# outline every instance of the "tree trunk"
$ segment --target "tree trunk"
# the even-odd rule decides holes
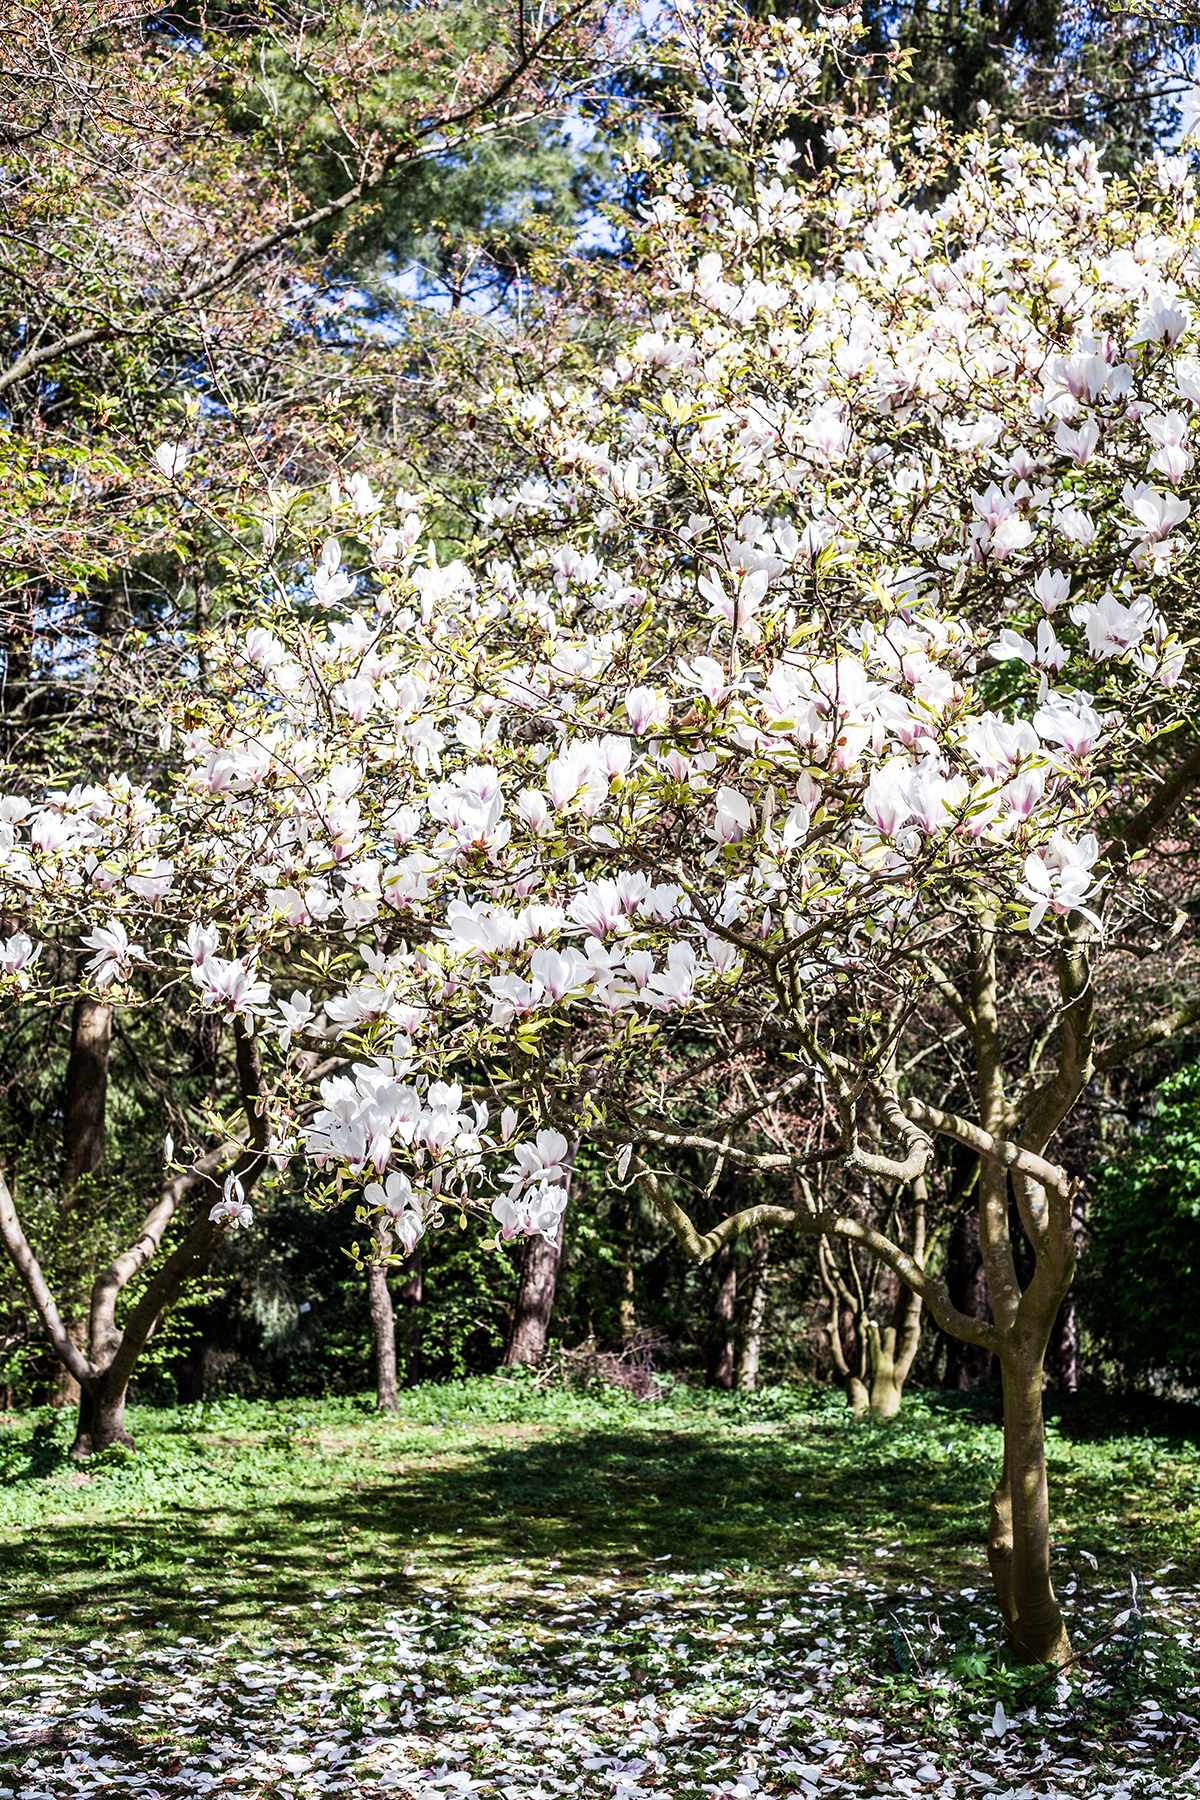
[[[87,997],[78,998],[73,1009],[71,1043],[65,1083],[63,1144],[61,1183],[64,1201],[69,1205],[69,1197],[81,1177],[99,1169],[104,1157],[107,1078],[111,1044],[112,1006]]]
[[[562,1247],[566,1211],[560,1218],[556,1241],[552,1245],[539,1235],[530,1237],[526,1240],[517,1295],[503,1361],[506,1366],[535,1365],[541,1362],[546,1350]]]
[[[834,1368],[843,1385],[847,1400],[856,1418],[865,1417],[870,1407],[870,1395],[864,1380],[866,1372],[865,1341],[857,1329],[855,1314],[829,1245],[824,1238],[818,1242],[818,1259],[821,1278],[830,1299],[830,1312],[827,1331]]]
[[[871,1379],[868,1403],[871,1416],[879,1420],[888,1420],[900,1411],[903,1393],[903,1376],[897,1373],[896,1350],[897,1331],[893,1325],[882,1329],[872,1320],[867,1325]]]
[[[740,1355],[738,1360],[736,1383],[740,1391],[754,1391],[758,1383],[762,1336],[766,1307],[769,1252],[769,1235],[764,1225],[758,1225],[750,1236],[749,1293]]]
[[[71,1457],[79,1461],[117,1444],[133,1450],[134,1441],[125,1424],[125,1412],[129,1377],[115,1378],[111,1367],[98,1375],[95,1381],[80,1392],[76,1434],[70,1453]]]
[[[72,1013],[71,1045],[65,1079],[63,1143],[58,1210],[60,1243],[72,1236],[71,1217],[77,1201],[77,1189],[81,1178],[94,1173],[104,1162],[107,1080],[111,1045],[112,1006],[81,995],[76,1001]],[[51,1386],[50,1403],[61,1408],[80,1403],[80,1383],[60,1364]],[[65,1326],[77,1343],[82,1344],[86,1330],[84,1317],[69,1311]],[[78,1268],[78,1279],[87,1280],[86,1270]]]
[[[891,1322],[882,1330],[872,1321],[867,1321],[868,1353],[871,1371],[870,1410],[872,1417],[882,1421],[894,1417],[900,1410],[904,1387],[919,1348],[922,1310],[921,1297],[910,1289],[898,1285],[893,1305]],[[912,1253],[915,1264],[921,1269],[925,1264],[926,1206],[927,1190],[923,1175],[913,1184]]]
[[[368,1302],[375,1347],[377,1386],[377,1410],[394,1416],[399,1413],[394,1310],[387,1282],[387,1266],[373,1260],[367,1267]],[[391,1234],[381,1217],[374,1222],[373,1234],[380,1255],[387,1255],[391,1247]]]
[[[1050,1528],[1042,1401],[1042,1355],[1020,1341],[1020,1333],[1007,1345],[1001,1361],[1004,1396],[1004,1460],[1002,1473],[992,1498],[987,1555],[1002,1615],[1014,1647],[1031,1662],[1062,1664],[1072,1652],[1050,1575]]]
[[[223,1191],[219,1175],[232,1148],[240,1151],[226,1179],[249,1194],[266,1161],[270,1131],[263,1101],[258,1041],[239,1021],[235,1023],[236,1060],[239,1085],[247,1120],[246,1138],[210,1151],[186,1172],[170,1177],[144,1221],[136,1243],[116,1255],[92,1283],[89,1335],[90,1355],[85,1358],[67,1330],[50,1287],[24,1232],[0,1164],[0,1238],[62,1362],[80,1385],[78,1429],[72,1454],[83,1457],[116,1441],[133,1446],[124,1422],[125,1397],[137,1360],[164,1312],[176,1303],[187,1283],[205,1267],[227,1227],[212,1217],[211,1203]],[[195,1189],[205,1196],[189,1231],[141,1293],[119,1328],[115,1308],[123,1288],[154,1256],[183,1198]]]
[[[949,1297],[956,1309],[971,1317],[990,1320],[986,1278],[980,1246],[978,1207],[968,1200],[955,1215],[949,1236],[945,1277]],[[996,1362],[990,1351],[946,1334],[947,1351],[944,1384],[946,1388],[965,1390],[973,1387],[993,1371]]]
[[[411,1386],[421,1379],[421,1309],[423,1298],[423,1246],[419,1240],[404,1263],[398,1298],[400,1304],[406,1350],[405,1363],[405,1381]]]
[[[737,1268],[732,1246],[726,1244],[717,1252],[712,1261],[716,1287],[711,1317],[707,1363],[707,1385],[712,1388],[732,1389],[734,1378],[734,1355],[733,1326],[736,1304],[737,1282]]]
[[[619,1327],[622,1340],[629,1340],[637,1331],[635,1297],[636,1209],[631,1198],[624,1211],[621,1258],[621,1287],[619,1309]]]

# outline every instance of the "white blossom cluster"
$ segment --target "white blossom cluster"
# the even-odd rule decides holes
[[[0,801],[0,888],[22,927],[0,947],[0,982],[19,992],[38,980],[40,936],[83,917],[92,986],[125,994],[141,965],[187,967],[200,1004],[249,1021],[281,1050],[343,1042],[364,1060],[322,1084],[320,1112],[278,1142],[361,1177],[406,1244],[491,1173],[502,1232],[554,1232],[565,1200],[570,1137],[548,1113],[540,1052],[550,1030],[586,1032],[595,1058],[627,1056],[631,1031],[729,1006],[762,1018],[776,1005],[779,969],[815,1003],[863,971],[902,987],[971,887],[1033,938],[1063,917],[1105,928],[1100,816],[1139,752],[1193,705],[1176,619],[1188,598],[1194,531],[1187,484],[1200,399],[1200,258],[1191,178],[1179,158],[1158,159],[1138,190],[1105,177],[1087,145],[1058,155],[982,129],[955,144],[933,120],[907,163],[882,112],[829,124],[830,181],[804,178],[783,129],[818,79],[822,41],[790,22],[732,50],[684,12],[678,34],[700,87],[695,119],[755,169],[753,192],[694,188],[644,137],[646,251],[660,275],[655,315],[589,383],[496,400],[542,469],[482,504],[476,545],[439,563],[418,495],[336,487],[303,590],[209,647],[212,694],[166,707],[182,779],[170,804],[116,776],[33,802]],[[497,1140],[465,1086],[497,1055],[508,1060],[511,1121]],[[302,981],[291,945],[316,941],[351,953],[352,974]],[[931,208],[919,198],[940,158],[955,170],[945,199]]]

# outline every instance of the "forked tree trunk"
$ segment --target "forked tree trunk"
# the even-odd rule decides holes
[[[716,1288],[711,1312],[706,1375],[709,1388],[732,1389],[734,1379],[734,1347],[733,1334],[737,1289],[737,1267],[732,1246],[727,1244],[721,1248],[713,1259]]]
[[[371,1261],[367,1269],[368,1303],[375,1349],[377,1388],[377,1411],[396,1416],[399,1411],[394,1309],[387,1281],[387,1267],[384,1263]],[[385,1257],[391,1250],[391,1234],[382,1218],[377,1218],[373,1225],[373,1234],[379,1254]]]
[[[232,1152],[238,1152],[229,1176],[248,1194],[267,1159],[268,1121],[262,1104],[261,1075],[257,1041],[239,1023],[236,1029],[236,1068],[247,1119],[247,1140],[212,1151],[189,1170],[170,1179],[144,1221],[136,1242],[112,1261],[93,1281],[89,1325],[89,1354],[85,1356],[64,1325],[62,1315],[22,1227],[2,1170],[0,1174],[0,1238],[46,1329],[60,1361],[80,1386],[76,1437],[70,1454],[81,1459],[117,1443],[133,1447],[125,1422],[126,1395],[136,1364],[162,1313],[176,1302],[188,1281],[206,1266],[226,1227],[210,1217],[211,1205],[223,1192],[218,1174]],[[119,1296],[134,1276],[150,1262],[185,1196],[199,1191],[201,1210],[185,1237],[146,1286],[120,1328],[114,1317]]]
[[[765,1226],[759,1225],[750,1236],[751,1251],[748,1271],[749,1297],[744,1324],[742,1344],[737,1366],[736,1385],[740,1391],[753,1391],[757,1388],[763,1330],[766,1311],[769,1252],[769,1235]]]
[[[883,1422],[896,1416],[901,1407],[904,1388],[919,1347],[922,1309],[920,1296],[891,1277],[889,1272],[873,1264],[864,1283],[852,1249],[848,1254],[853,1290],[839,1269],[831,1246],[822,1238],[818,1248],[820,1272],[831,1306],[828,1329],[832,1359],[856,1418],[871,1417]],[[925,1210],[927,1191],[924,1176],[913,1183],[912,1260],[920,1268],[924,1267],[926,1228]],[[891,1318],[882,1327],[872,1315],[872,1308],[880,1303],[880,1275],[889,1275],[882,1304],[891,1293]]]

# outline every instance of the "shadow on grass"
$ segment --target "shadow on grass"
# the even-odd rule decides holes
[[[0,1595],[12,1610],[52,1606],[83,1619],[112,1618],[134,1606],[180,1630],[267,1620],[278,1607],[308,1607],[306,1631],[333,1629],[345,1600],[328,1589],[356,1585],[391,1603],[413,1586],[494,1576],[510,1587],[556,1563],[565,1577],[640,1576],[648,1563],[685,1568],[743,1565],[767,1575],[816,1559],[826,1570],[857,1565],[895,1577],[983,1578],[983,1545],[996,1437],[962,1428],[994,1424],[996,1396],[985,1392],[930,1400],[927,1415],[888,1430],[835,1418],[718,1435],[721,1423],[648,1418],[636,1425],[549,1425],[533,1438],[455,1437],[420,1442],[379,1428],[331,1457],[298,1443],[291,1461],[256,1484],[233,1480],[242,1452],[234,1441],[209,1440],[203,1466],[168,1488],[135,1493],[110,1517],[70,1516],[71,1492],[59,1488],[52,1503],[63,1511],[31,1525],[22,1541],[0,1546]],[[1146,1410],[1079,1397],[1052,1408],[1060,1436],[1077,1440],[1146,1430]],[[1062,1513],[1062,1532],[1104,1552],[1100,1508],[1110,1504],[1108,1475],[1095,1474]],[[1155,1429],[1166,1437],[1197,1436],[1193,1409],[1153,1407]],[[1128,1555],[1136,1532],[1113,1515],[1111,1553]],[[54,1446],[37,1444],[31,1454],[43,1462]],[[1158,1524],[1141,1534],[1148,1547]]]
[[[833,1567],[893,1544],[902,1563],[927,1569],[933,1558],[977,1561],[987,1494],[977,1466],[931,1467],[916,1446],[906,1451],[884,1432],[840,1423],[793,1433],[718,1442],[695,1431],[584,1429],[509,1444],[463,1441],[429,1450],[416,1468],[412,1445],[396,1443],[405,1473],[388,1475],[347,1458],[336,1486],[328,1463],[297,1455],[294,1491],[194,1504],[180,1496],[162,1517],[47,1519],[19,1543],[0,1547],[0,1590],[24,1607],[44,1598],[88,1618],[144,1607],[175,1628],[195,1629],[206,1617],[226,1628],[280,1606],[321,1604],[331,1626],[339,1611],[329,1587],[361,1584],[394,1598],[412,1583],[476,1578],[491,1566],[510,1583],[522,1579],[514,1565],[555,1563],[570,1576],[636,1575],[652,1562],[690,1568],[744,1563],[765,1573],[814,1559]]]

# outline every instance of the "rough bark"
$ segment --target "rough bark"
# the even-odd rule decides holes
[[[367,1284],[368,1302],[375,1350],[377,1397],[377,1411],[396,1416],[399,1411],[394,1309],[387,1281],[387,1266],[381,1262],[371,1261],[367,1268]],[[378,1254],[385,1257],[391,1250],[391,1234],[382,1219],[377,1219],[372,1228]]]
[[[759,1225],[750,1236],[750,1257],[748,1271],[749,1296],[745,1316],[741,1348],[737,1364],[736,1385],[740,1391],[753,1391],[757,1388],[767,1296],[770,1240],[766,1227]]]
[[[559,1219],[557,1238],[552,1245],[539,1235],[527,1238],[523,1254],[520,1277],[504,1359],[505,1366],[535,1365],[543,1359],[546,1350],[561,1255],[566,1211]]]
[[[714,1274],[716,1283],[710,1319],[706,1375],[707,1385],[712,1388],[732,1389],[734,1380],[734,1349],[733,1330],[737,1291],[737,1268],[732,1245],[728,1244],[721,1247],[713,1259]]]

